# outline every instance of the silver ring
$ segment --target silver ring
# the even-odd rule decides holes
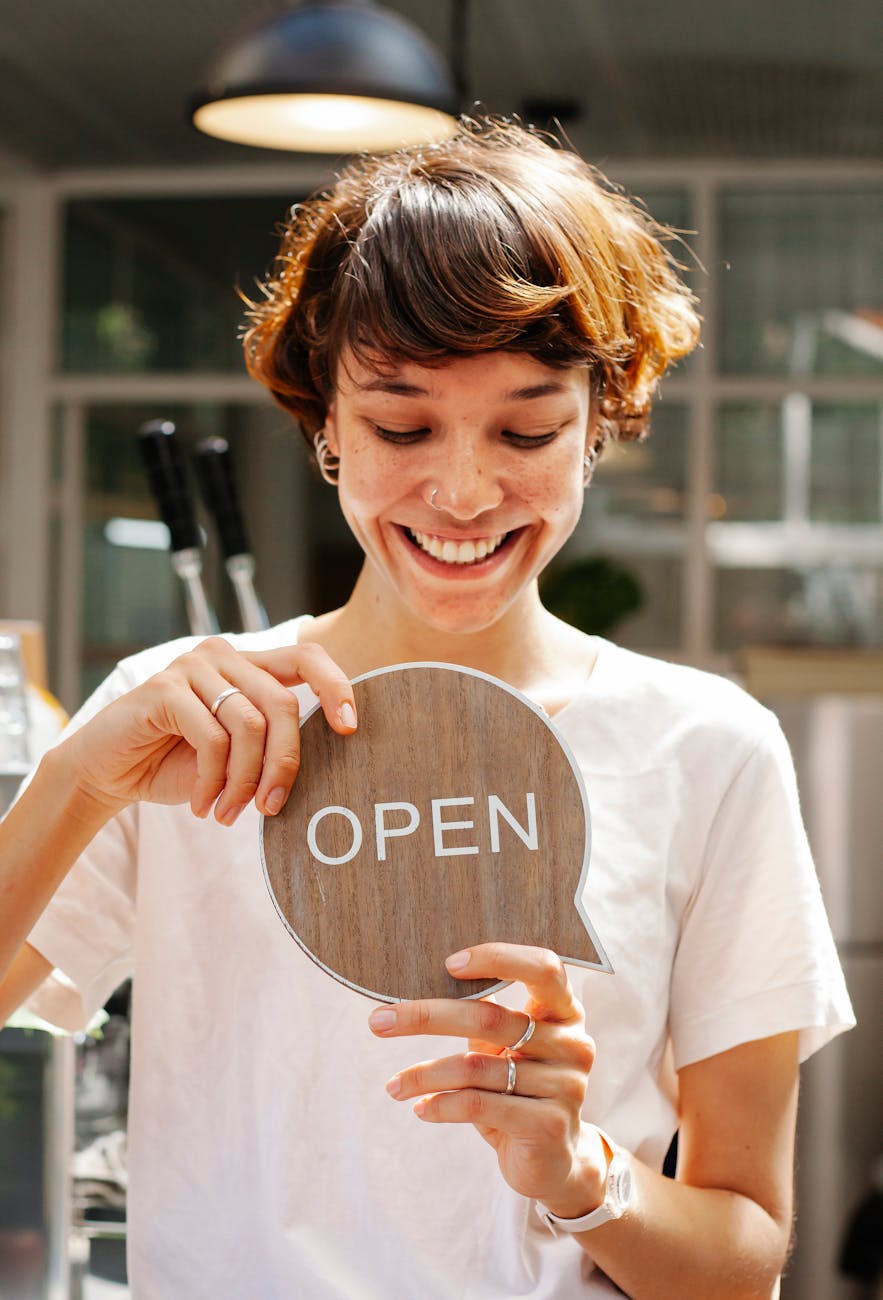
[[[221,692],[217,697],[211,706],[210,711],[212,716],[215,717],[222,703],[231,696],[238,693],[242,693],[239,687],[231,686]]]
[[[436,485],[431,492],[428,499],[428,505],[435,510],[441,512],[442,508],[434,504],[439,491],[439,489]]]
[[[508,1052],[514,1052],[523,1048],[529,1041],[533,1035],[536,1027],[536,1023],[533,1017],[528,1016],[528,1023],[522,1036],[514,1043],[505,1050]]]
[[[508,1096],[514,1093],[516,1085],[516,1062],[511,1056],[507,1056],[507,1081],[503,1096],[504,1095]]]

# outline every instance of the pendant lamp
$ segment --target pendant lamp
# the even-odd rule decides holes
[[[193,125],[207,134],[235,143],[279,149],[329,153],[377,152],[444,138],[455,132],[456,95],[443,59],[423,34],[408,21],[368,0],[306,0],[250,30],[220,56],[203,91],[192,104]]]

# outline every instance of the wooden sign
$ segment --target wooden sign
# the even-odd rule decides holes
[[[445,957],[462,948],[492,940],[550,947],[568,962],[610,971],[581,902],[589,864],[590,826],[586,791],[573,757],[544,713],[515,690],[484,674],[444,664],[411,664],[380,670],[353,681],[359,730],[347,738],[331,731],[318,705],[302,720],[302,769],[281,814],[261,821],[261,849],[267,883],[282,920],[306,953],[333,977],[374,999],[390,1002],[421,997],[478,997],[505,985],[499,982],[454,980],[443,965]]]

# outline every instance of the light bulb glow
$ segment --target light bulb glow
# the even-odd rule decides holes
[[[447,138],[457,130],[457,123],[453,117],[438,110],[398,101],[355,96],[322,94],[271,94],[216,101],[202,106],[194,114],[194,124],[205,133],[231,142],[276,149],[333,153],[385,151],[412,144],[429,143]]]

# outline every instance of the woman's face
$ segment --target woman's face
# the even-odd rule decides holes
[[[586,368],[552,368],[523,353],[491,352],[449,360],[437,366],[381,361],[375,370],[348,353],[342,358],[325,428],[331,450],[340,456],[339,494],[342,511],[367,557],[371,572],[365,575],[385,598],[399,601],[423,623],[448,632],[474,632],[491,626],[514,605],[571,534],[582,510],[583,464],[589,421],[589,382]]]

